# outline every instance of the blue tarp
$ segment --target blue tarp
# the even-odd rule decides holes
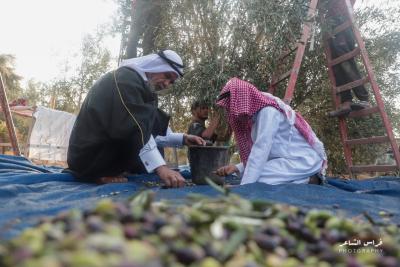
[[[93,207],[98,200],[105,197],[121,200],[126,199],[144,188],[149,188],[148,181],[159,182],[158,176],[152,175],[129,176],[129,183],[99,185],[76,182],[69,173],[61,173],[62,168],[38,166],[23,157],[0,155],[0,240],[8,239],[18,234],[21,230],[38,222],[41,217],[55,215],[60,212],[73,208],[86,209]],[[346,216],[357,216],[366,212],[377,221],[381,220],[378,212],[383,211],[391,215],[392,222],[400,223],[400,177],[379,177],[373,179],[361,181],[351,181],[331,178],[327,179],[327,184],[323,186],[303,184],[299,185],[294,184],[278,185],[273,186],[259,183],[231,187],[231,191],[249,199],[261,199],[274,202],[286,203],[309,208],[320,208],[337,211],[343,211]],[[211,196],[215,196],[219,194],[215,189],[208,186],[193,186],[176,189],[162,189],[158,187],[151,187],[156,193],[156,198],[183,201],[188,193],[196,193]],[[190,179],[190,173],[187,169],[181,172],[185,178]],[[228,182],[236,185],[238,181],[231,177]]]

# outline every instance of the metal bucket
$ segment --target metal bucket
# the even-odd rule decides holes
[[[214,173],[217,169],[226,165],[229,163],[229,147],[221,146],[190,146],[189,149],[189,161],[191,170],[192,182],[196,184],[201,185],[207,184],[205,177],[209,178],[216,183],[220,185],[224,183],[224,177],[219,176]]]

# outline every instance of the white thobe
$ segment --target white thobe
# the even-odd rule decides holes
[[[150,173],[154,172],[155,169],[163,165],[167,165],[164,159],[157,148],[157,146],[162,147],[182,147],[183,143],[183,133],[173,133],[171,129],[168,126],[167,132],[165,136],[156,136],[156,139],[151,135],[149,140],[143,147],[140,151],[139,156],[146,169],[147,172]]]
[[[323,160],[311,146],[307,142],[295,127],[290,125],[286,117],[274,107],[265,107],[253,116],[253,123],[251,131],[251,136],[253,144],[245,169],[242,163],[236,165],[242,178],[241,184],[245,184],[257,182],[261,182],[274,185],[284,183],[308,183],[310,176],[320,172],[323,162]]]

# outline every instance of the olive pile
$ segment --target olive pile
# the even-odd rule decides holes
[[[82,212],[77,210],[73,210],[51,219],[44,219],[38,226],[26,230],[18,237],[0,245],[0,266],[59,267],[99,267],[103,266],[134,267],[190,266],[195,267],[243,267],[270,266],[291,267],[306,266],[315,267],[342,266],[346,267],[367,266],[400,266],[400,232],[398,226],[391,224],[379,226],[360,218],[344,219],[325,211],[311,210],[307,211],[292,206],[247,200],[233,194],[212,198],[196,195],[189,196],[185,204],[175,204],[162,201],[157,202],[153,201],[153,192],[144,191],[125,203],[113,202],[109,199],[102,199],[93,210]]]

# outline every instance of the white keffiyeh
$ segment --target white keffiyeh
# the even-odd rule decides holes
[[[179,73],[175,70],[163,59],[157,54],[150,54],[145,56],[124,60],[120,63],[120,67],[125,66],[134,70],[145,80],[143,81],[148,81],[146,73],[156,73],[171,72],[175,72],[179,78]],[[183,62],[180,56],[175,52],[170,50],[163,51],[165,56],[172,61],[177,63],[183,66]],[[183,73],[183,68],[178,69]]]

